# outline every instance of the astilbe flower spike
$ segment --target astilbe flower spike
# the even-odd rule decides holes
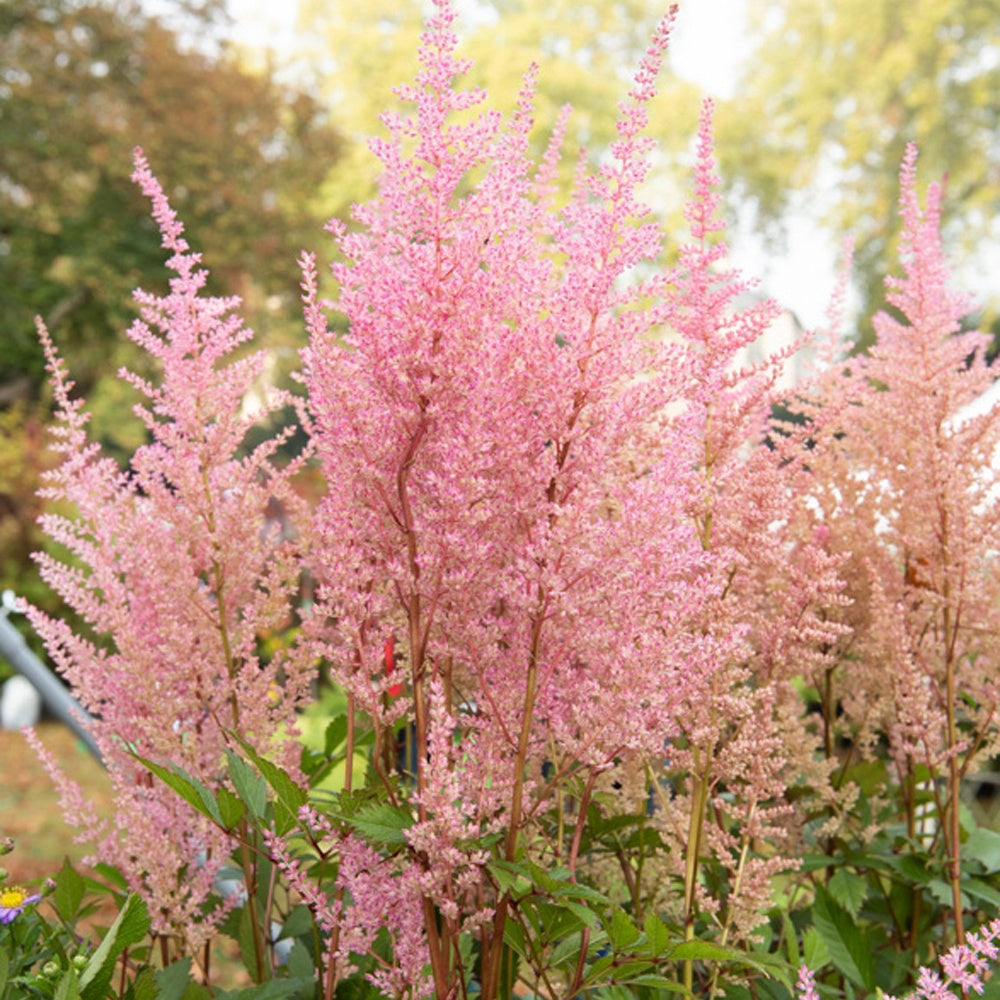
[[[405,711],[413,724],[416,762],[413,840],[420,866],[411,907],[423,909],[436,990],[447,995],[460,955],[441,956],[437,907],[455,927],[483,919],[484,902],[445,892],[481,861],[471,844],[478,834],[502,834],[498,855],[511,861],[560,780],[573,770],[591,777],[662,759],[683,715],[702,702],[726,664],[745,664],[751,655],[742,602],[720,627],[705,627],[752,544],[774,544],[764,528],[783,495],[767,498],[753,527],[719,526],[720,544],[706,545],[698,524],[709,493],[702,470],[707,446],[720,455],[713,489],[732,507],[761,503],[772,481],[762,462],[738,476],[743,445],[759,443],[778,359],[748,374],[729,370],[737,349],[759,335],[771,314],[766,306],[729,318],[724,311],[742,285],[711,286],[710,266],[720,254],[704,245],[714,225],[708,149],[699,162],[697,246],[686,257],[690,280],[679,290],[671,273],[640,277],[661,251],[661,235],[641,197],[650,143],[641,133],[675,12],[660,25],[621,112],[611,159],[592,172],[582,158],[575,187],[564,207],[551,198],[556,151],[552,144],[537,169],[528,158],[534,73],[530,73],[511,121],[478,110],[482,94],[456,89],[464,66],[455,56],[454,10],[440,1],[424,35],[417,83],[399,93],[416,107],[412,115],[385,115],[388,137],[372,144],[383,165],[377,199],[355,212],[359,231],[330,224],[341,257],[331,268],[339,290],[332,307],[349,321],[345,335],[332,331],[318,298],[315,260],[303,259],[303,299],[311,341],[304,357],[311,412],[328,487],[316,516],[318,601],[306,631],[354,702],[374,719],[382,741]],[[814,609],[835,586],[830,561],[803,553],[800,576],[813,584],[788,597],[779,622],[760,634],[762,677],[786,676],[795,654],[821,631]],[[482,929],[483,995],[491,996],[508,900],[496,891],[492,925]],[[383,652],[391,636],[408,676],[408,698],[390,699]],[[763,770],[746,779],[760,785],[753,836],[767,817],[780,777]],[[464,753],[447,755],[440,720],[450,718]],[[382,867],[394,893],[406,878],[403,869]],[[667,321],[686,335],[688,346],[660,336]],[[706,444],[706,406],[718,409]],[[382,770],[387,796],[397,802],[397,787]],[[761,587],[747,568],[747,593]],[[536,767],[547,758],[550,778]]]
[[[685,741],[671,750],[669,768],[682,782],[679,793],[661,797],[654,821],[674,848],[662,859],[685,886],[682,901],[666,888],[658,901],[692,931],[699,906],[700,858],[711,857],[729,872],[731,890],[719,919],[721,939],[745,939],[760,922],[774,871],[795,866],[795,828],[784,794],[790,780],[813,769],[814,740],[805,733],[794,679],[823,660],[818,651],[843,631],[826,620],[828,610],[842,601],[836,563],[814,540],[794,536],[788,514],[797,488],[794,459],[803,446],[801,438],[780,439],[771,425],[771,411],[782,399],[778,383],[784,363],[799,343],[751,365],[742,358],[778,316],[773,301],[743,303],[753,285],[725,266],[728,251],[724,241],[712,127],[713,102],[708,100],[701,113],[692,197],[686,207],[691,239],[682,246],[664,311],[683,348],[681,364],[686,377],[676,424],[691,441],[694,466],[684,515],[707,558],[702,583],[707,598],[690,629],[720,640],[709,683],[693,689],[679,720]],[[769,858],[754,857],[747,845],[763,837],[779,850]],[[708,811],[727,816],[726,824],[707,823]]]
[[[996,669],[1000,623],[1000,591],[992,562],[1000,537],[1000,509],[991,471],[1000,445],[1000,412],[973,406],[996,376],[986,361],[987,335],[962,330],[961,320],[972,308],[968,297],[952,290],[939,236],[941,186],[930,184],[923,209],[916,188],[916,148],[910,145],[900,171],[900,212],[904,226],[900,254],[903,276],[886,278],[887,300],[896,312],[875,315],[876,340],[868,354],[830,368],[817,383],[808,431],[816,445],[807,460],[812,484],[801,493],[811,505],[804,531],[821,529],[831,554],[840,558],[852,604],[841,617],[851,630],[833,648],[823,712],[827,729],[839,728],[865,753],[886,739],[899,788],[915,783],[917,768],[925,768],[942,790],[935,798],[943,875],[952,888],[954,929],[961,943],[964,923],[960,887],[959,791],[961,779],[977,755],[990,755],[1000,736],[996,723],[1000,677]],[[911,838],[917,834],[916,802],[911,794],[903,818]],[[844,715],[836,721],[838,700]]]
[[[203,296],[206,274],[140,151],[136,151],[134,179],[150,199],[173,275],[167,296],[136,292],[142,315],[128,332],[162,367],[158,385],[125,371],[120,372],[147,400],[134,409],[150,437],[123,472],[88,439],[83,402],[71,398],[72,385],[44,327],[39,323],[60,420],[54,433],[63,463],[49,475],[46,495],[63,506],[43,518],[44,531],[72,555],[72,563],[39,553],[41,574],[86,623],[92,637],[74,633],[68,625],[32,609],[29,614],[62,675],[94,719],[92,729],[113,783],[116,811],[110,826],[90,814],[69,780],[59,777],[69,821],[78,825],[81,839],[97,839],[96,857],[118,866],[149,904],[156,932],[177,936],[188,951],[201,946],[222,911],[203,913],[216,869],[228,856],[228,839],[161,783],[154,783],[131,754],[175,763],[213,789],[222,781],[225,730],[233,730],[261,751],[281,755],[294,765],[294,712],[306,694],[307,674],[291,659],[262,663],[255,650],[260,633],[287,623],[299,573],[297,545],[279,523],[267,523],[265,511],[277,503],[294,516],[298,503],[289,486],[294,467],[279,470],[271,461],[281,439],[273,439],[242,455],[244,438],[255,420],[243,415],[242,403],[262,370],[262,354],[226,359],[252,336],[233,311],[238,301]]]

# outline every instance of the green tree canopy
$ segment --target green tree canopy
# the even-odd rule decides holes
[[[213,30],[204,18],[220,9],[214,1],[182,5],[200,19],[170,26],[143,12],[137,3],[60,0],[8,0],[0,6],[0,298],[0,342],[5,350],[0,403],[37,393],[43,365],[32,322],[36,313],[45,319],[85,386],[112,372],[130,346],[121,335],[133,316],[129,293],[138,285],[160,288],[163,254],[140,197],[130,182],[132,146],[141,145],[184,219],[194,246],[204,251],[216,291],[244,295],[248,317],[258,329],[268,326],[267,296],[294,296],[298,281],[295,261],[301,246],[316,242],[319,216],[311,213],[311,197],[341,149],[341,141],[316,100],[243,67],[236,52],[216,41],[193,47],[182,39]]]
[[[882,302],[882,277],[899,233],[897,202],[899,166],[908,141],[919,145],[923,178],[946,178],[945,231],[954,258],[974,259],[986,244],[1000,247],[1000,168],[1000,0],[749,0],[757,48],[746,64],[737,95],[720,114],[720,150],[726,176],[738,195],[751,197],[763,225],[774,224],[808,204],[824,206],[817,214],[837,233],[855,237],[857,270],[866,314]],[[1000,300],[995,289],[985,321],[995,317]]]

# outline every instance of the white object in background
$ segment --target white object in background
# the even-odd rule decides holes
[[[5,730],[14,730],[36,725],[41,717],[42,698],[30,682],[22,676],[17,675],[10,678],[4,683],[0,697],[0,726]]]

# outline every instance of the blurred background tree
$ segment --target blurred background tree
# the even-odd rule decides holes
[[[158,289],[164,285],[163,256],[145,205],[129,181],[132,147],[141,144],[185,221],[193,245],[204,252],[216,292],[243,295],[248,319],[265,339],[279,336],[293,315],[272,308],[276,296],[289,306],[297,292],[296,258],[301,247],[316,240],[318,214],[311,198],[343,146],[321,105],[309,94],[278,85],[269,75],[247,71],[219,33],[224,12],[220,1],[173,6],[187,16],[170,27],[134,2],[81,3],[70,0],[5,0],[0,7],[0,283],[3,297],[0,334],[5,349],[0,404],[37,396],[43,381],[42,358],[32,322],[37,313],[44,318],[81,386],[88,391],[136,354],[122,334],[134,315],[130,293],[139,284]]]
[[[861,300],[861,347],[871,342],[870,314],[883,303],[882,281],[899,239],[898,170],[908,141],[919,145],[921,177],[946,180],[944,234],[956,263],[974,266],[974,290],[986,307],[976,323],[997,328],[1000,287],[980,279],[1000,262],[1000,1],[994,0],[749,0],[754,50],[745,63],[733,98],[720,111],[720,149],[725,176],[735,200],[752,205],[759,228],[779,237],[789,218],[808,213],[839,237],[850,233],[855,241],[856,284]]]
[[[276,359],[275,369],[297,367],[296,347],[302,340],[296,259],[302,247],[320,244],[322,215],[312,199],[344,146],[324,107],[311,94],[280,84],[268,73],[249,69],[225,41],[226,17],[222,0],[198,0],[168,4],[169,24],[130,1],[4,0],[0,5],[0,518],[0,584],[54,611],[53,598],[38,580],[28,554],[44,545],[34,521],[41,507],[35,495],[45,463],[45,384],[42,355],[34,328],[35,314],[45,319],[94,415],[94,427],[112,453],[124,458],[139,442],[136,424],[126,417],[134,396],[115,376],[120,365],[140,366],[143,356],[123,334],[135,316],[130,294],[136,286],[165,290],[164,254],[146,202],[130,181],[133,147],[141,144],[185,223],[192,245],[204,253],[214,293],[242,295],[243,315]]]

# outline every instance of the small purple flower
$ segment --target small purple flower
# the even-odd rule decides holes
[[[0,889],[0,925],[5,925],[10,923],[24,911],[25,907],[40,900],[41,894],[29,895],[25,889],[15,886],[5,886]]]

